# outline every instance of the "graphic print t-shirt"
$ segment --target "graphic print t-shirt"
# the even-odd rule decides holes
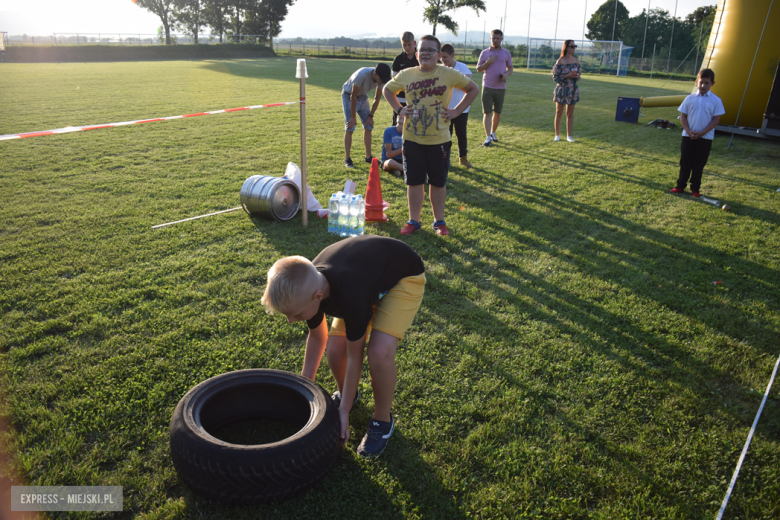
[[[423,72],[418,67],[406,69],[401,72],[384,87],[395,93],[406,90],[406,104],[413,109],[411,116],[407,117],[403,134],[404,139],[424,145],[434,145],[441,144],[451,141],[451,136],[449,132],[449,121],[444,120],[442,110],[447,108],[454,88],[465,88],[471,80],[458,71],[442,65],[438,65],[432,72]]]
[[[388,159],[386,147],[383,145],[388,144],[392,145],[392,150],[397,150],[401,148],[403,144],[402,134],[398,132],[397,128],[394,125],[385,129],[383,136],[383,140],[382,153],[381,157],[382,163]],[[400,158],[396,156],[396,161]]]
[[[402,241],[386,237],[365,235],[346,239],[327,247],[312,261],[317,270],[323,274],[329,283],[330,291],[329,297],[321,301],[318,313],[306,323],[311,330],[318,327],[326,315],[341,318],[345,321],[347,340],[357,341],[365,334],[368,324],[373,316],[373,305],[403,278],[424,273],[424,266],[421,258],[411,247]]]

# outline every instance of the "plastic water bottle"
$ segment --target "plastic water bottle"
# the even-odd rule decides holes
[[[358,225],[358,217],[360,210],[360,204],[357,196],[352,196],[350,201],[349,210],[349,228],[350,236],[359,236]]]
[[[343,194],[339,200],[338,223],[338,233],[340,237],[345,237],[349,236],[349,225],[348,221],[349,215],[349,194]]]
[[[362,197],[362,195],[357,195],[357,199],[359,207],[358,218],[358,224],[357,235],[363,235],[365,227],[365,202]]]
[[[337,234],[338,230],[338,214],[339,210],[338,203],[338,193],[333,193],[329,201],[328,210],[328,232],[333,234]]]

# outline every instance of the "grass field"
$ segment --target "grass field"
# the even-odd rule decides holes
[[[728,136],[717,135],[704,177],[702,193],[732,205],[731,213],[668,191],[675,180],[681,132],[614,122],[616,96],[653,95],[663,81],[600,76],[583,78],[575,125],[576,144],[552,142],[553,82],[547,73],[521,73],[512,76],[497,146],[482,149],[481,110],[475,103],[469,125],[471,170],[452,169],[447,204],[448,239],[433,234],[429,206],[423,212],[424,231],[404,239],[425,259],[428,281],[424,302],[398,353],[399,380],[394,407],[399,426],[383,457],[372,463],[354,455],[373,405],[367,373],[360,383],[364,398],[352,413],[352,439],[323,483],[288,503],[237,509],[207,502],[180,483],[169,458],[168,423],[176,403],[194,384],[225,371],[264,367],[300,372],[306,328],[265,312],[260,303],[267,268],[279,257],[297,253],[311,258],[337,239],[326,232],[326,220],[253,221],[238,212],[152,231],[152,225],[234,207],[243,181],[252,174],[282,175],[288,161],[300,162],[298,106],[265,109],[0,143],[0,368],[5,414],[14,429],[1,440],[28,485],[123,485],[125,510],[115,518],[713,518],[717,512],[771,374],[780,343],[779,146],[735,137],[739,149],[727,150]],[[265,60],[82,64],[3,64],[0,79],[0,134],[156,117],[299,99],[294,58]],[[362,61],[308,60],[308,179],[320,203],[351,178],[364,193],[368,165],[344,170],[339,87]],[[726,518],[776,518],[780,516],[780,397],[775,383],[726,513]],[[403,181],[383,173],[382,185],[389,221],[366,231],[395,238],[408,217]],[[645,110],[645,120],[677,117],[675,108]],[[669,82],[659,94],[689,93],[692,83]],[[336,389],[324,362],[317,379],[329,391]],[[390,109],[382,102],[376,126],[390,125]],[[94,518],[91,513],[55,513],[51,518]],[[374,153],[380,152],[381,132],[376,131]]]

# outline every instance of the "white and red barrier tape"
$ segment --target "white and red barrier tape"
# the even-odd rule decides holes
[[[106,124],[74,127],[69,127],[58,129],[25,133],[0,135],[0,141],[50,135],[54,135],[73,132],[84,131],[146,123],[210,115],[233,112],[278,106],[293,105],[306,102],[304,97],[299,101],[249,106],[205,112],[174,116],[113,123]]]

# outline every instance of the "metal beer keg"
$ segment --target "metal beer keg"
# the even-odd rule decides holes
[[[276,220],[289,220],[300,210],[301,198],[299,190],[295,183],[286,178],[257,175],[253,175],[243,183],[240,193],[240,201],[243,208],[248,214],[255,217],[272,218]]]

